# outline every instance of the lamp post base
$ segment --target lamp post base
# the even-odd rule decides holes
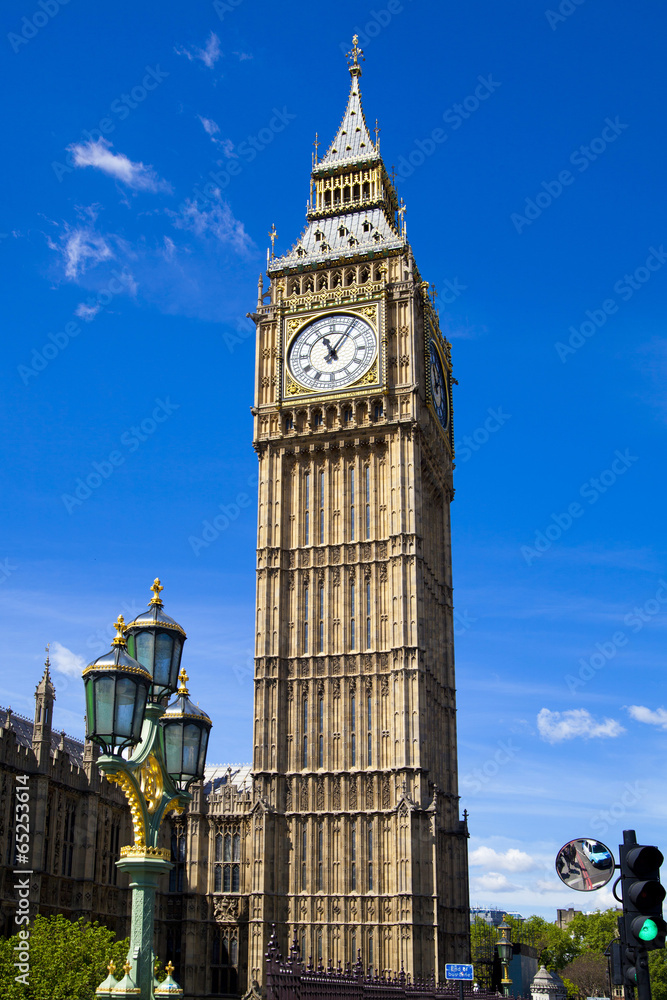
[[[114,1000],[154,1000],[154,958],[153,945],[156,889],[160,876],[169,872],[174,865],[164,856],[158,856],[155,849],[140,855],[139,849],[133,848],[137,853],[123,857],[116,863],[118,870],[129,873],[132,896],[132,906],[129,961],[131,966],[130,976],[135,988],[123,989],[123,982],[112,993]]]

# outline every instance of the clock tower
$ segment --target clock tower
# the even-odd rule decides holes
[[[363,965],[444,979],[444,963],[469,959],[467,826],[459,817],[453,636],[450,519],[453,465],[450,349],[406,238],[404,211],[366,124],[359,90],[362,54],[355,37],[349,57],[351,88],[342,122],[324,157],[314,156],[306,227],[290,251],[268,259],[269,289],[258,289],[254,437],[259,462],[256,633],[252,840],[248,920],[248,978],[262,980],[267,941],[274,922],[283,951],[295,934],[304,960],[354,963],[360,951]]]

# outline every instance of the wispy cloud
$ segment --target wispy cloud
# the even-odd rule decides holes
[[[215,201],[210,209],[199,210],[195,201],[188,199],[182,205],[179,213],[170,212],[174,226],[194,233],[197,237],[211,237],[223,244],[231,245],[235,250],[243,253],[250,252],[254,247],[253,241],[245,231],[243,223],[235,218],[228,203],[221,200],[219,192],[217,192]]]
[[[111,151],[112,145],[109,141],[102,137],[99,139],[71,145],[68,149],[72,152],[74,165],[78,167],[94,167],[133,190],[153,192],[172,192],[171,185],[157,175],[152,166],[139,162],[133,162],[124,153],[115,153]]]
[[[197,116],[209,137],[215,137],[220,131],[219,125],[213,120],[200,115]]]
[[[86,664],[85,658],[73,652],[55,640],[51,645],[50,654],[50,659],[55,670],[67,676],[80,678],[82,672]]]
[[[190,61],[199,60],[209,69],[213,68],[221,55],[220,40],[216,33],[211,30],[204,49],[194,46],[190,49],[180,46],[176,46],[174,50],[178,55],[183,55]]]
[[[471,852],[469,856],[469,862],[471,866],[480,865],[486,867],[493,867],[512,872],[519,872],[532,870],[537,867],[535,860],[527,853],[515,848],[511,848],[504,852],[499,852],[489,846],[480,846]]]
[[[537,715],[537,726],[542,739],[552,744],[579,737],[586,739],[595,738],[615,738],[626,731],[616,720],[606,718],[597,722],[586,709],[576,709],[563,712],[553,712],[544,707]]]
[[[66,225],[59,241],[47,240],[49,247],[59,253],[63,261],[65,277],[76,282],[85,272],[88,268],[101,262],[114,259],[115,255],[108,241],[105,237],[90,226],[86,225],[71,227]]]
[[[645,706],[627,706],[627,710],[632,718],[640,722],[657,726],[663,729],[667,730],[667,710],[661,707],[653,711]]]
[[[220,127],[214,120],[198,115],[201,124],[213,143],[219,147],[227,158],[238,158],[233,141],[227,138],[220,138]]]

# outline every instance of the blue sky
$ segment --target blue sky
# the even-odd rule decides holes
[[[429,0],[280,6],[241,0],[160,5],[13,0],[4,10],[4,133],[12,138],[4,158],[6,200],[0,245],[3,274],[3,535],[0,568],[5,656],[0,681],[0,703],[31,717],[46,642],[55,643],[56,726],[81,734],[83,706],[80,667],[109,647],[114,616],[140,610],[156,573],[163,579],[165,608],[185,626],[192,694],[213,716],[210,762],[250,760],[256,468],[251,446],[254,345],[246,312],[254,307],[271,224],[278,228],[277,253],[290,248],[303,226],[314,132],[328,145],[344,109],[349,80],[343,55],[356,28],[366,57],[361,85],[369,125],[378,117],[384,162],[397,168],[410,238],[422,276],[438,286],[441,323],[452,341],[455,372],[456,499],[452,506],[462,807],[470,811],[471,901],[553,916],[555,906],[609,905],[605,890],[591,900],[560,887],[550,867],[556,850],[569,838],[592,833],[616,847],[625,825],[664,847],[666,725],[663,673],[667,610],[664,522],[666,216],[664,190],[664,8],[657,2],[579,1],[442,4]],[[223,504],[230,526],[205,546],[193,545]]]

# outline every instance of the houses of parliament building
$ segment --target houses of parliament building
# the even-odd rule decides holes
[[[263,983],[265,955],[273,923],[284,954],[294,935],[306,960],[354,963],[359,952],[364,966],[443,979],[445,963],[469,960],[467,825],[459,816],[450,533],[453,456],[450,349],[407,240],[402,205],[366,123],[360,97],[361,53],[355,38],[349,57],[351,85],[343,119],[325,155],[314,157],[305,230],[287,254],[270,257],[252,316],[256,325],[254,441],[259,466],[253,766],[209,767],[185,815],[170,814],[161,832],[174,864],[157,897],[156,954],[172,961],[187,998],[242,994]],[[124,937],[130,926],[128,878],[114,867],[122,845],[132,842],[130,813],[120,789],[102,778],[95,763],[97,748],[52,731],[54,688],[47,659],[32,721],[0,709],[0,931],[13,934],[13,775],[31,775],[31,911],[100,920]]]

